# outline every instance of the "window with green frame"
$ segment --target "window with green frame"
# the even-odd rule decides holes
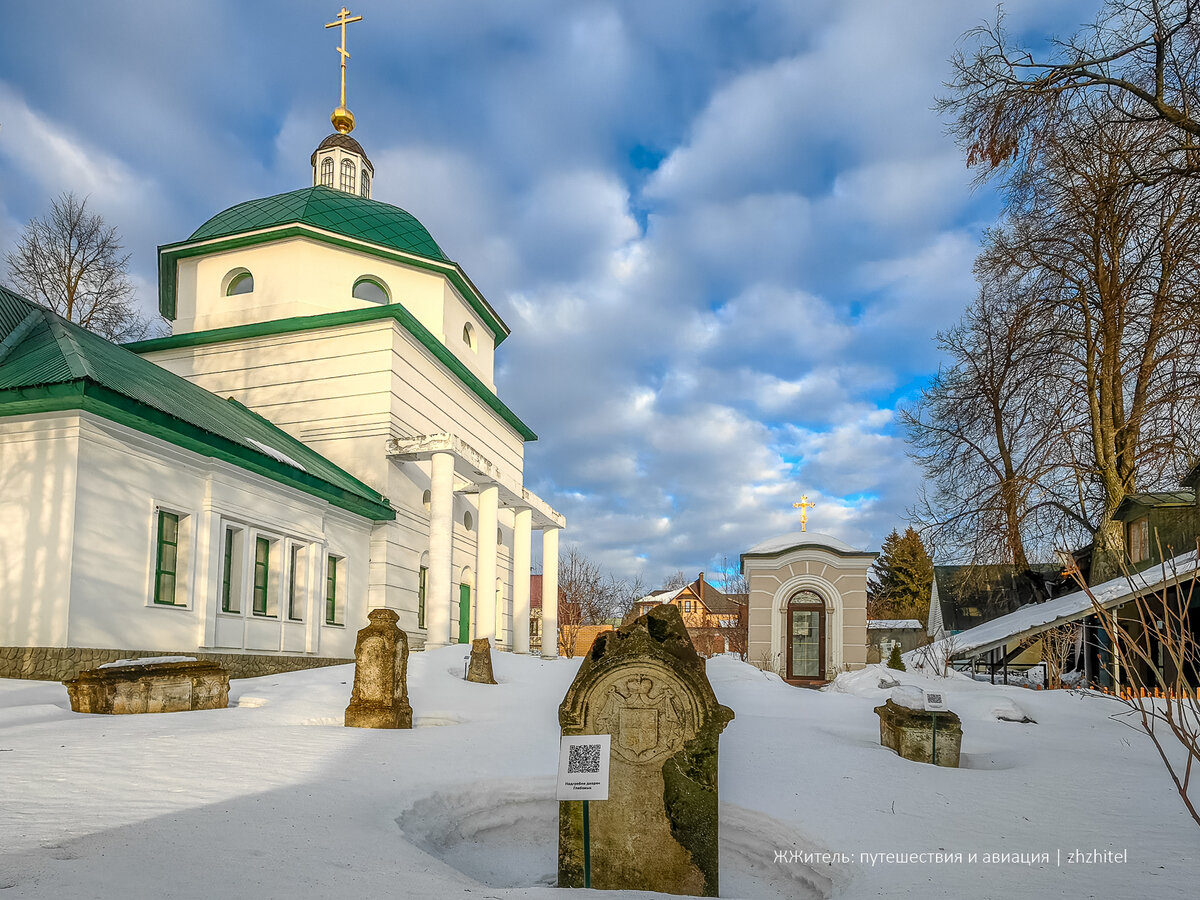
[[[298,581],[301,565],[301,557],[302,547],[294,544],[290,549],[288,569],[288,616],[289,620],[297,621],[302,620],[303,608],[303,599],[301,595],[301,586]]]
[[[338,624],[337,617],[337,580],[338,558],[329,554],[327,561],[326,594],[326,605],[325,620],[327,624]]]
[[[270,553],[270,540],[264,537],[256,538],[253,589],[253,614],[258,615],[268,615],[268,596]]]
[[[155,604],[178,605],[176,601],[179,531],[180,516],[163,510],[159,510],[157,516],[156,562],[155,567],[154,600]]]
[[[418,627],[425,628],[426,604],[426,594],[427,576],[428,568],[425,566],[420,566],[419,570],[418,591]]]
[[[233,607],[232,578],[233,558],[235,531],[231,528],[226,528],[223,561],[222,586],[222,597],[221,608],[223,612],[238,612]]]

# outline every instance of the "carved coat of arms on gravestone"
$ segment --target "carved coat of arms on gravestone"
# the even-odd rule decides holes
[[[621,683],[609,686],[595,721],[600,731],[614,735],[613,751],[630,762],[645,763],[677,751],[682,747],[688,727],[688,713],[668,683],[645,672],[621,679]]]

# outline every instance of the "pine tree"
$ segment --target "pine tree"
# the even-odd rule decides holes
[[[899,671],[906,671],[906,666],[903,661],[901,655],[900,646],[896,642],[892,647],[887,664],[888,667]]]
[[[878,619],[917,619],[925,626],[928,616],[928,607],[933,575],[932,562],[918,533],[910,525],[902,536],[896,529],[884,540],[879,557],[875,561],[868,585],[868,617]]]

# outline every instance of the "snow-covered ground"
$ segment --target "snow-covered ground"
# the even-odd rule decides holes
[[[416,727],[408,732],[342,728],[352,666],[233,681],[229,710],[134,716],[91,716],[70,713],[65,688],[56,683],[0,680],[0,898],[353,898],[364,897],[543,898],[565,896],[552,887],[556,854],[557,707],[579,663],[495,654],[497,687],[463,682],[463,647],[412,655],[409,686]],[[821,692],[796,689],[745,664],[724,657],[708,664],[717,697],[737,712],[721,740],[722,897],[1195,898],[1200,887],[1200,832],[1187,815],[1146,738],[1110,717],[1122,708],[1111,698],[1064,692],[1040,692],[868,667]],[[905,686],[941,688],[963,721],[963,768],[954,770],[907,762],[880,746],[875,706],[889,695],[878,680],[896,674]],[[1067,862],[1075,849],[1125,852],[1125,862]],[[833,853],[833,863],[793,858],[792,854]],[[1017,711],[1038,724],[1000,721]],[[948,863],[906,854],[950,854]]]

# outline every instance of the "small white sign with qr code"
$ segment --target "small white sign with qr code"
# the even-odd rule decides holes
[[[947,707],[943,692],[926,691],[924,695],[925,707],[925,711],[946,711]]]
[[[604,734],[568,736],[561,737],[557,793],[557,800],[608,800],[611,735]]]

